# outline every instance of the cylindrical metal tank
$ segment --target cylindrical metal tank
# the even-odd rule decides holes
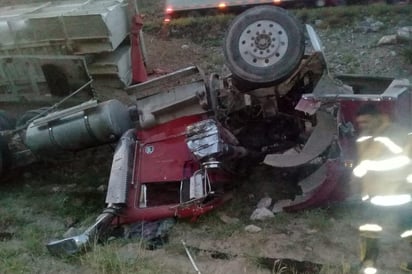
[[[65,151],[77,151],[91,147],[113,142],[119,139],[125,131],[133,127],[133,123],[129,114],[129,108],[117,100],[110,100],[98,104],[94,101],[89,102],[75,107],[50,114],[42,118],[34,120],[28,127],[26,132],[25,143],[33,152],[38,154],[51,153],[55,154],[58,150]]]

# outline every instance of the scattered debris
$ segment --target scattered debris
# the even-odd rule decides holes
[[[269,208],[271,206],[272,202],[272,198],[268,196],[267,192],[264,197],[258,202],[257,207],[258,208]]]
[[[247,232],[254,233],[260,232],[262,229],[259,227],[255,225],[249,225],[247,226],[246,226],[244,230]]]
[[[310,252],[313,251],[313,248],[308,246],[307,245],[304,249]]]
[[[168,233],[173,226],[175,225],[176,221],[174,218],[168,218],[164,219],[150,222],[144,221],[138,222],[127,226],[127,225],[124,226],[124,230],[123,237],[127,239],[130,238],[140,238],[146,242],[148,249],[156,249],[162,247],[168,240]]]
[[[407,42],[411,42],[412,40],[412,26],[404,26],[406,27],[402,27],[397,30],[397,34],[396,35],[399,41]]]
[[[355,31],[366,33],[373,32],[377,32],[381,30],[384,26],[384,23],[382,22],[369,17],[364,20],[365,21],[360,22],[358,26],[355,29]]]
[[[388,35],[384,36],[379,40],[377,45],[379,46],[384,45],[389,45],[396,44],[398,42],[397,35]]]
[[[314,234],[318,232],[318,230],[316,229],[310,229],[306,230],[306,233],[309,234]]]
[[[266,208],[259,208],[255,209],[250,218],[250,220],[256,220],[260,221],[265,220],[270,218],[274,218],[274,216],[273,212]]]
[[[198,274],[202,274],[201,273],[196,264],[187,247],[185,242],[183,241],[185,240],[181,240],[181,241],[183,245],[187,255],[193,267]]]
[[[407,26],[399,28],[396,32],[396,34],[386,35],[381,38],[378,42],[377,44],[378,46],[385,45],[392,45],[400,43],[407,43],[412,41],[412,26]]]
[[[321,273],[322,265],[320,264],[315,263],[307,261],[300,261],[289,259],[269,258],[259,257],[258,260],[259,264],[263,266],[266,266],[268,269],[273,270],[273,267],[277,265],[277,268],[280,269],[284,267],[287,269],[294,269],[294,273]],[[278,272],[281,273],[283,272]]]
[[[101,186],[100,184],[99,188],[98,186],[96,190],[99,192],[102,192],[103,193],[107,191],[107,185],[102,184]]]

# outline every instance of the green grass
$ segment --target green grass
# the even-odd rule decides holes
[[[164,262],[156,258],[152,258],[146,254],[148,251],[144,249],[144,245],[140,241],[135,242],[129,240],[127,244],[123,241],[117,241],[104,245],[95,245],[93,248],[93,252],[88,252],[83,254],[77,258],[81,265],[86,269],[92,273],[107,274],[126,274],[130,273],[145,274],[168,274],[179,273],[179,270],[165,266]]]
[[[222,239],[227,238],[236,233],[243,230],[244,224],[242,221],[236,223],[228,224],[224,223],[218,216],[220,210],[216,210],[200,217],[195,223],[188,222],[182,221],[185,225],[187,229],[193,228],[198,229],[201,234],[205,233],[210,236],[216,239]]]
[[[59,169],[52,168],[48,165],[39,164],[28,168],[24,171],[31,176],[14,176],[8,181],[0,184],[0,232],[9,232],[13,235],[11,240],[19,244],[19,250],[12,249],[7,245],[8,241],[0,242],[0,250],[6,254],[1,258],[8,257],[6,261],[1,261],[0,270],[12,273],[28,273],[23,265],[31,265],[24,260],[28,258],[50,257],[45,246],[47,242],[60,237],[69,228],[64,225],[87,220],[91,217],[95,218],[100,213],[104,206],[104,198],[105,194],[96,190],[97,186],[101,183],[102,172],[95,173],[95,169],[89,169],[81,173],[79,169],[75,172],[69,167],[63,167]],[[13,254],[17,252],[23,255],[11,260],[7,254]]]
[[[3,274],[4,273],[29,273],[30,269],[30,267],[24,259],[22,259],[22,255],[24,252],[24,250],[16,248],[12,248],[4,246],[0,242],[0,268]]]
[[[139,0],[138,3],[139,12],[148,20],[152,20],[155,18],[159,18],[159,17],[163,18],[164,14],[163,13],[165,2],[164,0],[155,0],[157,1],[149,0]]]
[[[317,209],[308,210],[298,214],[302,214],[304,219],[307,220],[307,224],[310,229],[314,229],[320,231],[324,231],[331,226],[331,216],[327,209],[321,209],[317,208]]]

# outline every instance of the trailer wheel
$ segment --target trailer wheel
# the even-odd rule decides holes
[[[224,46],[224,54],[227,65],[234,77],[238,86],[253,88],[262,87],[272,85],[281,81],[288,77],[299,65],[304,53],[304,42],[303,25],[294,17],[285,10],[278,7],[265,5],[249,9],[236,17],[231,24],[225,37]]]

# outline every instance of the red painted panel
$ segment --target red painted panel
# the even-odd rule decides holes
[[[194,115],[181,118],[158,126],[148,130],[138,131],[139,147],[137,165],[135,177],[140,183],[152,182],[179,181],[188,176],[184,174],[185,169],[194,159],[191,153],[188,149],[185,141],[186,137],[185,132],[187,126],[205,118],[200,115]]]
[[[141,161],[140,166],[141,172],[139,178],[138,176],[140,182],[150,182],[173,181],[180,181],[183,176],[183,170],[185,163],[190,161],[192,156],[188,150],[185,140],[185,136],[182,135],[177,137],[167,140],[144,144],[140,145]]]
[[[195,201],[184,206],[179,206],[179,203],[171,204],[162,204],[162,198],[156,206],[140,207],[139,200],[142,183],[150,187],[150,184],[163,183],[161,182],[175,186],[176,182],[193,175],[193,172],[199,168],[199,164],[192,156],[186,145],[185,138],[185,131],[187,126],[206,118],[204,115],[195,115],[178,119],[153,128],[148,130],[141,130],[137,131],[139,142],[136,152],[133,183],[129,186],[127,206],[113,223],[131,223],[143,220],[150,221],[175,216],[181,218],[196,218],[220,205],[232,197],[229,195],[217,196],[205,203],[199,201]],[[212,170],[209,175],[213,185],[227,183],[231,177],[222,170]]]

